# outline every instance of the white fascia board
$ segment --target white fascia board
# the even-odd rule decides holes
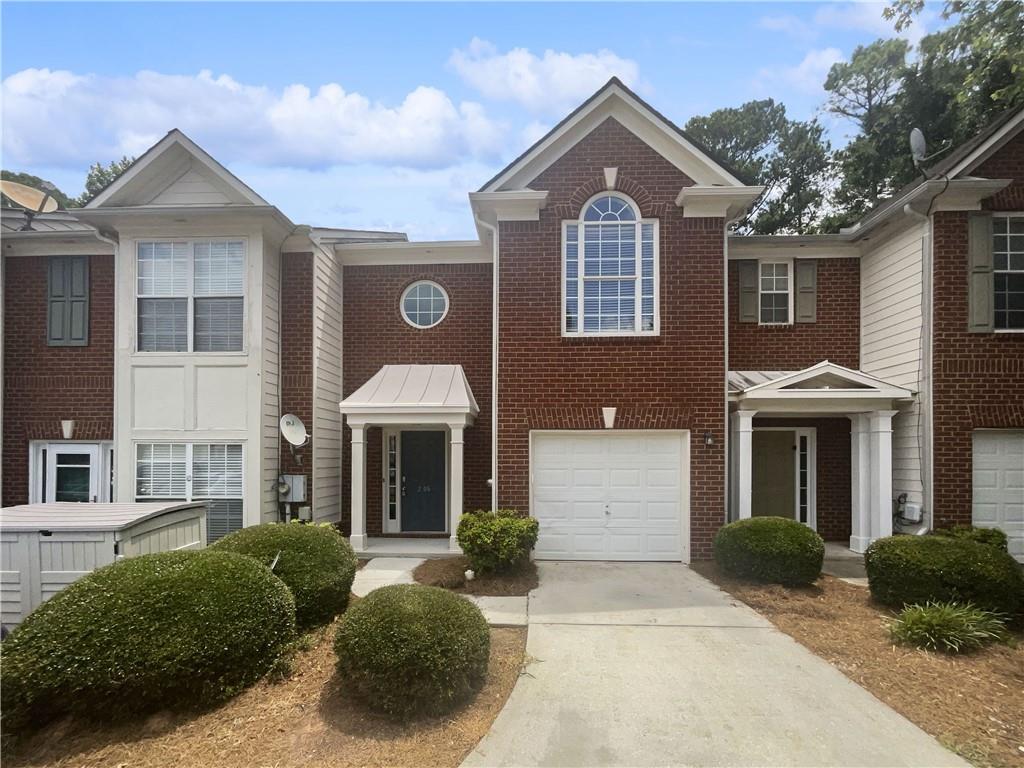
[[[707,217],[721,217],[731,221],[743,215],[764,191],[764,186],[710,186],[697,185],[682,188],[675,200],[676,205],[683,209],[684,218]]]
[[[78,209],[75,214],[77,218],[98,228],[155,227],[172,224],[185,225],[194,220],[210,220],[218,218],[241,221],[257,220],[271,223],[271,232],[283,240],[297,228],[280,210],[273,206],[232,205],[228,206],[154,206],[90,208]]]
[[[142,176],[151,165],[165,152],[177,144],[251,205],[260,206],[269,206],[270,204],[178,129],[174,129],[148,150],[128,169],[112,183],[92,199],[84,208],[89,209],[100,208],[127,185]],[[169,183],[175,180],[170,178]]]
[[[114,243],[97,233],[78,234],[56,233],[41,233],[40,237],[30,238],[13,237],[14,233],[3,234],[3,256],[8,257],[24,256],[77,255],[109,255],[114,253]]]
[[[1024,124],[1024,109],[1021,109],[1017,115],[1010,119],[1007,123],[949,171],[947,176],[954,177],[965,171],[968,171],[985,160],[1001,148],[1005,141],[1012,137]]]
[[[751,236],[731,235],[728,242],[730,260],[759,259],[768,259],[784,257],[797,259],[804,258],[822,259],[837,258],[860,258],[861,250],[846,237],[833,235],[775,236]]]
[[[800,396],[806,396],[810,393],[823,393],[826,397],[831,393],[848,393],[852,396],[862,393],[869,396],[873,392],[883,393],[887,398],[909,398],[914,395],[911,390],[896,386],[870,375],[827,361],[823,361],[808,368],[748,388],[741,393],[740,398],[753,394],[757,397],[766,397],[787,396],[792,392]],[[827,390],[783,390],[783,388],[824,374],[831,374],[870,389],[840,389],[834,388]]]
[[[479,241],[438,241],[437,242],[339,243],[333,246],[342,264],[347,266],[364,265],[451,264],[492,263],[492,250]]]
[[[547,204],[548,192],[526,189],[495,192],[476,192],[468,194],[474,215],[492,223],[500,221],[535,221],[539,219],[539,213]]]
[[[742,186],[742,182],[733,176],[685,138],[678,130],[619,86],[613,83],[599,95],[555,129],[552,133],[504,171],[484,188],[483,192],[522,188],[550,166],[608,117],[614,118],[679,169],[700,184],[722,184],[730,186]]]

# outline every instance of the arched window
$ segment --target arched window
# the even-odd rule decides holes
[[[603,192],[583,206],[580,219],[563,222],[564,293],[563,298],[563,335],[657,334],[658,330],[657,270],[657,220],[642,220],[635,204],[623,195]]]

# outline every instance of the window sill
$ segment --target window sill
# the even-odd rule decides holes
[[[137,350],[130,353],[131,357],[167,357],[171,358],[194,357],[201,357],[205,358],[218,357],[244,357],[249,355],[249,351],[233,351],[217,352],[205,351],[199,352],[191,351],[139,351]]]
[[[1024,328],[1020,328],[1018,329],[994,329],[991,333],[998,334],[1020,334],[1024,333]]]
[[[581,341],[585,341],[591,339],[655,339],[660,337],[660,331],[650,331],[648,332],[614,332],[592,333],[579,334],[562,332],[561,337],[566,340]]]

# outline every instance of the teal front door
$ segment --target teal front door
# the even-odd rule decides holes
[[[411,430],[401,432],[401,532],[446,532],[446,480],[445,476],[446,434],[442,431],[421,431]]]

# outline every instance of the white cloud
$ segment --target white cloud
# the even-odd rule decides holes
[[[113,78],[44,69],[25,69],[3,80],[3,148],[6,164],[78,165],[143,152],[174,126],[184,130],[225,163],[235,161],[317,168],[354,163],[381,163],[422,168],[442,168],[470,158],[489,160],[501,155],[507,127],[491,119],[480,104],[468,101],[456,104],[441,90],[423,85],[415,89],[396,105],[384,105],[332,82],[314,89],[298,83],[279,90],[243,84],[227,76],[203,71],[196,75],[169,75],[145,70],[130,77]]]
[[[561,114],[574,108],[615,75],[631,88],[639,85],[639,66],[635,61],[623,58],[604,48],[595,53],[573,54],[546,50],[541,57],[524,48],[514,48],[502,54],[488,41],[474,38],[466,48],[454,50],[448,64],[468,84],[489,100],[517,102],[532,113]]]
[[[755,78],[755,89],[767,95],[785,97],[777,91],[783,89],[792,89],[809,94],[821,93],[829,70],[834,63],[843,60],[842,51],[833,47],[821,49],[815,49],[808,51],[800,63],[792,67],[768,68],[760,69]]]
[[[766,16],[757,21],[760,27],[770,31],[780,32],[798,40],[807,41],[815,39],[826,29],[857,30],[880,38],[902,37],[913,45],[917,45],[922,37],[929,33],[938,19],[938,12],[927,4],[907,28],[897,33],[892,22],[884,17],[883,12],[889,3],[866,1],[865,2],[827,3],[819,7],[808,22],[794,15]]]

